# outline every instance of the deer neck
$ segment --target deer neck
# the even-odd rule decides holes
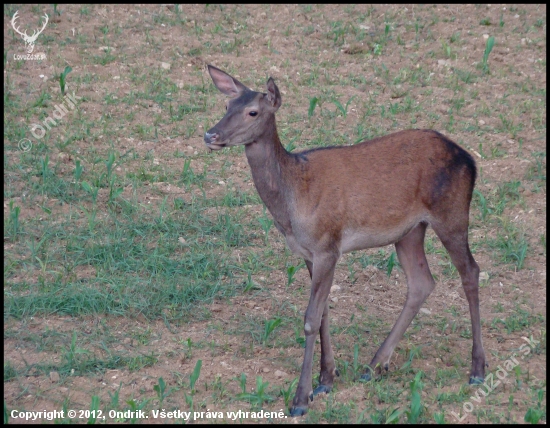
[[[289,232],[291,227],[289,206],[287,200],[290,190],[288,183],[285,179],[285,175],[289,173],[289,168],[291,156],[282,145],[278,136],[274,116],[266,128],[266,132],[256,141],[245,146],[245,152],[250,166],[253,179],[256,188],[262,200],[274,218],[277,228],[285,235]]]

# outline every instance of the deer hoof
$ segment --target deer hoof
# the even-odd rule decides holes
[[[333,388],[325,385],[320,384],[313,392],[313,396],[315,396],[321,393],[325,393],[328,394],[332,389]]]
[[[370,371],[369,371],[360,376],[359,382],[367,382],[372,380],[373,379]]]
[[[295,406],[290,409],[290,415],[291,417],[295,417],[302,416],[306,414],[308,410],[308,407],[306,406]]]
[[[360,377],[359,381],[363,382],[367,382],[373,380],[374,380],[374,374],[373,370],[369,367],[367,367],[366,372],[362,375]]]
[[[484,382],[484,378],[476,376],[471,376],[469,380],[469,384],[474,385],[483,384]]]

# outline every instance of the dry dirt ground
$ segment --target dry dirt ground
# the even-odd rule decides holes
[[[180,415],[154,419],[153,410],[200,412],[194,422],[232,422],[229,411],[286,411],[302,364],[302,317],[309,297],[309,278],[301,260],[291,254],[273,226],[264,237],[263,225],[270,221],[257,197],[242,148],[208,154],[201,136],[223,115],[225,98],[212,85],[204,65],[212,64],[231,73],[254,90],[263,90],[267,76],[273,76],[282,92],[283,104],[277,116],[282,143],[301,149],[334,144],[343,145],[406,128],[433,128],[470,150],[480,173],[471,210],[470,242],[481,271],[480,294],[483,339],[490,372],[501,382],[490,391],[468,386],[471,340],[468,305],[456,271],[433,232],[428,233],[427,254],[437,285],[396,350],[388,373],[378,382],[360,383],[355,380],[375,353],[400,313],[407,291],[402,269],[391,266],[393,248],[373,249],[344,256],[338,266],[331,295],[331,330],[340,376],[331,395],[316,398],[304,418],[260,418],[247,415],[236,422],[388,422],[392,420],[453,423],[546,421],[546,5],[248,5],[61,5],[57,17],[51,5],[4,5],[4,252],[4,404],[13,423],[12,411],[101,410],[106,422],[130,420],[127,415],[110,416],[108,411],[143,408],[150,419],[136,422],[174,423],[186,419]],[[62,301],[66,290],[112,289],[109,299],[119,299],[114,282],[144,279],[140,266],[120,273],[97,254],[72,265],[70,248],[118,240],[126,247],[144,246],[143,264],[164,244],[162,234],[143,233],[137,238],[117,238],[115,225],[126,211],[153,224],[164,215],[184,221],[197,206],[203,216],[227,221],[215,235],[198,227],[193,234],[174,236],[174,259],[214,253],[234,267],[220,277],[213,295],[199,294],[184,313],[167,304],[154,314],[146,308],[112,310],[108,303],[77,311],[78,300]],[[45,119],[63,99],[58,76],[69,65],[66,91],[80,96],[77,110],[68,114],[42,139],[33,138],[28,127]],[[19,60],[26,47],[9,22],[17,9],[21,28],[38,29],[40,15],[49,14],[50,22],[36,41],[34,53],[46,53],[46,60]],[[110,153],[115,153],[116,199],[103,172]],[[420,412],[416,420],[410,382],[421,370]],[[56,227],[68,233],[45,251],[37,249]],[[236,224],[242,236],[230,245],[216,246]],[[96,179],[98,191],[95,203],[80,182]],[[88,231],[94,211],[97,225],[113,235],[98,236]],[[496,39],[485,65],[483,59],[490,36]],[[64,421],[86,422],[89,414],[79,413]],[[195,385],[191,380],[198,360],[203,363]],[[56,193],[48,189],[46,177],[59,183]],[[85,167],[81,178],[74,175],[77,160]],[[241,374],[245,373],[248,398],[242,394]],[[519,363],[499,372],[513,357]],[[288,270],[301,265],[290,282]],[[167,383],[163,396],[159,378]],[[318,370],[319,346],[313,368]]]

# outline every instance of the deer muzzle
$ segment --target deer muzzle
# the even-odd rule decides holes
[[[218,143],[218,140],[220,136],[219,133],[215,132],[206,132],[204,135],[204,139],[205,143],[209,149],[214,150],[218,150],[223,148],[227,144],[223,143]],[[209,130],[212,131],[214,130]]]

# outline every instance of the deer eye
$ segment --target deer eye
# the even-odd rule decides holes
[[[257,115],[257,112],[255,111],[251,111],[250,110],[249,115],[253,117]]]

